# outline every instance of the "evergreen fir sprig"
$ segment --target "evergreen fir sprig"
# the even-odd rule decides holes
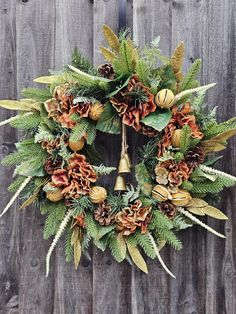
[[[52,97],[52,94],[51,94],[49,89],[45,89],[31,88],[24,88],[21,93],[23,97],[27,98],[28,99],[32,99],[38,102],[44,102]]]
[[[41,122],[41,117],[39,113],[40,112],[34,112],[29,115],[29,113],[26,117],[25,114],[20,115],[8,123],[12,126],[12,127],[25,130],[36,130],[39,125]]]
[[[81,196],[80,198],[72,200],[70,208],[74,210],[73,212],[73,216],[75,217],[82,213],[84,213],[92,210],[94,207],[90,200],[88,196]]]

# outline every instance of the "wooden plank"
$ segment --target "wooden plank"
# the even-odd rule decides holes
[[[116,314],[123,313],[130,313],[130,266],[128,266],[126,262],[119,264],[110,256],[110,253],[104,253],[94,248],[93,261],[93,314],[108,313],[112,313]],[[117,33],[118,21],[118,0],[108,1],[102,1],[94,0],[94,64],[98,65],[105,62],[99,52],[99,46],[104,43],[102,32],[102,24],[107,24]],[[104,154],[106,164],[117,166],[119,156],[120,140],[120,136],[113,136],[100,133],[96,144]],[[114,175],[102,181],[105,184],[109,184],[108,188],[112,188],[114,184]]]
[[[55,44],[56,48],[55,53],[55,60],[56,68],[59,69],[70,61],[69,59],[74,48],[77,47],[84,55],[92,60],[93,54],[93,30],[92,26],[93,16],[93,7],[92,2],[85,0],[80,1],[74,0],[56,0],[56,22]],[[63,245],[63,241],[61,241],[59,247],[56,251],[54,281],[55,279],[54,290],[55,288],[54,307],[53,313],[57,314],[60,313],[62,314],[71,313],[87,314],[92,313],[93,304],[92,293],[93,290],[92,285],[93,276],[92,263],[85,258],[82,259],[78,271],[76,272],[72,263],[66,263]]]
[[[215,89],[209,93],[208,102],[211,107],[218,105],[218,119],[222,121],[235,115],[236,80],[234,70],[236,60],[235,43],[235,14],[236,6],[234,1],[218,1],[206,1],[203,29],[203,57],[205,61],[203,65],[203,72],[204,78],[208,81],[215,81],[218,83]],[[225,230],[223,230],[224,226],[221,222],[212,222],[212,226],[226,233],[227,238],[225,241],[221,241],[207,234],[207,245],[206,250],[207,254],[206,263],[206,274],[207,272],[205,307],[206,309],[210,308],[212,312],[231,313],[235,313],[236,309],[236,305],[233,296],[236,292],[236,285],[232,275],[235,271],[234,256],[235,252],[234,237],[234,230],[236,227],[234,205],[236,200],[235,195],[236,188],[233,188],[222,193],[222,202],[218,205],[229,216],[230,220],[225,223]],[[230,141],[230,146],[224,153],[224,157],[220,165],[222,170],[236,174],[235,161],[235,139]]]
[[[161,313],[159,314],[169,313],[169,286],[171,279],[160,266],[157,260],[153,261],[147,259],[149,275],[142,274],[139,270],[132,268],[132,313]],[[133,22],[134,40],[141,46],[149,42],[159,35],[161,36],[160,47],[163,54],[170,55],[171,49],[171,15],[172,5],[171,1],[148,1],[140,0],[133,3]],[[169,248],[164,248],[161,254],[166,263],[175,274],[176,272],[176,266],[170,266],[170,252]],[[135,135],[135,139],[132,143],[132,151],[137,152],[137,146],[140,146],[140,135]],[[133,162],[137,164],[137,154],[134,154]],[[144,141],[145,142],[149,141],[148,140],[147,136]],[[171,297],[174,298],[173,294]]]
[[[18,251],[19,247],[18,236],[18,214],[15,210],[17,205],[14,205],[6,215],[1,218],[0,223],[0,313],[18,313],[18,296],[19,292],[18,287]],[[16,35],[15,30],[15,18],[14,1],[3,0],[1,4],[0,13],[0,39],[1,43],[0,48],[0,67],[1,71],[0,82],[0,99],[16,98],[16,82],[14,73],[16,66],[16,54],[15,39]],[[0,144],[0,160],[13,151],[17,135],[15,131],[10,126],[1,127]],[[1,212],[11,197],[10,193],[7,193],[7,187],[11,184],[12,169],[0,167],[1,187],[0,195],[1,201]],[[3,109],[0,109],[0,121],[3,121],[13,115],[13,113]]]
[[[20,95],[20,91],[23,87],[32,86],[32,79],[40,75],[47,73],[49,68],[53,68],[54,58],[54,25],[52,22],[54,19],[54,1],[45,2],[41,0],[39,1],[20,1],[15,3],[16,17],[16,26],[17,38],[16,42],[17,52],[17,78],[18,96]],[[43,223],[44,217],[41,217],[38,209],[28,208],[23,211],[19,217],[20,233],[20,256],[19,285],[20,289],[19,294],[19,313],[35,313],[39,314],[48,313],[52,313],[53,309],[54,282],[53,281],[53,262],[50,280],[45,278],[45,257],[50,243],[43,240]]]

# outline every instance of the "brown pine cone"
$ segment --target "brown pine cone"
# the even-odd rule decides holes
[[[94,212],[94,217],[97,222],[101,225],[106,225],[104,226],[110,225],[114,222],[115,218],[115,214],[112,213],[112,209],[111,206],[105,203],[100,203],[96,210]]]
[[[198,146],[199,147],[195,147],[193,150],[189,151],[185,157],[185,160],[189,167],[194,168],[198,166],[198,165],[203,163],[205,159],[205,154],[202,148]]]
[[[115,78],[115,73],[113,68],[111,64],[107,63],[105,64],[103,64],[99,66],[98,71],[100,75],[106,78],[111,79],[111,80]]]
[[[159,132],[153,128],[145,125],[146,124],[140,123],[141,127],[141,133],[149,137],[153,137],[157,136]]]
[[[177,210],[176,211],[176,206],[175,206],[171,203],[167,201],[165,202],[161,202],[163,203],[158,204],[158,209],[170,219],[173,219],[175,217]]]
[[[55,170],[60,169],[60,168],[62,164],[61,160],[59,159],[53,160],[52,158],[48,158],[44,166],[46,172],[51,175],[53,174]]]

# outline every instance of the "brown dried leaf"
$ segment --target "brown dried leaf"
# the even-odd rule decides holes
[[[203,209],[205,214],[212,217],[216,219],[225,220],[229,219],[228,218],[225,214],[218,209],[212,206],[209,205]]]

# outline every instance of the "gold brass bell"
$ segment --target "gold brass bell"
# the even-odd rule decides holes
[[[114,189],[114,191],[126,191],[126,187],[125,178],[123,176],[119,175],[116,178]]]
[[[127,159],[125,156],[126,155],[123,155],[120,160],[118,169],[118,173],[120,174],[129,173],[131,172],[128,160]]]
[[[129,168],[132,168],[132,166],[130,158],[127,152],[126,154],[125,152],[124,156],[127,161]]]

